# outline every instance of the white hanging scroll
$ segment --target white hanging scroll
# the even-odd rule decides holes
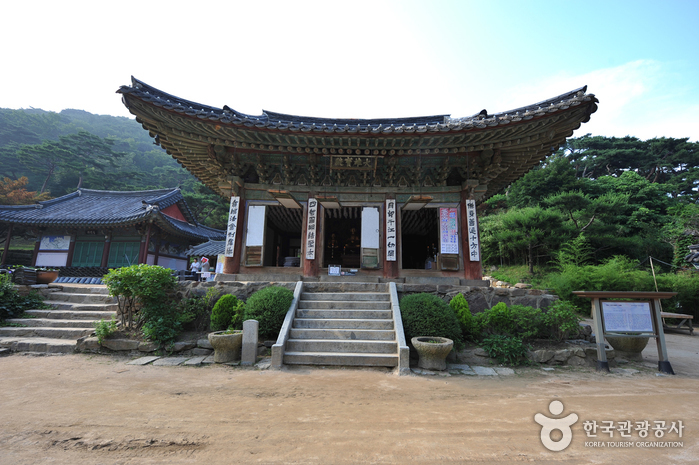
[[[458,239],[457,208],[440,208],[440,250],[441,254],[459,254]]]
[[[476,205],[474,200],[466,200],[466,208],[468,235],[469,250],[468,252],[470,261],[480,261],[478,227],[476,213]]]
[[[240,196],[235,196],[231,198],[229,213],[228,225],[226,238],[226,242],[224,254],[227,257],[234,257],[234,247],[236,235],[240,200]]]
[[[396,220],[396,203],[395,199],[388,199],[386,202],[386,261],[396,261],[396,253],[397,249],[396,242],[397,233]]]
[[[310,197],[308,200],[307,235],[306,240],[306,259],[311,260],[315,259],[316,239],[316,228],[318,213],[317,215],[318,208],[316,199]]]

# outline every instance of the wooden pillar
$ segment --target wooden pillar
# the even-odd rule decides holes
[[[66,267],[72,266],[72,262],[77,236],[77,231],[73,232],[71,236],[66,262]]]
[[[31,263],[32,266],[35,266],[39,251],[42,236],[42,232],[40,229],[37,233],[37,235]]]
[[[150,239],[152,228],[152,223],[149,223],[146,232],[145,241],[142,241],[139,253],[138,264],[147,263],[148,245]]]
[[[155,237],[154,244],[155,242],[154,261],[153,265],[158,265],[159,258],[160,240],[160,234],[156,234]]]
[[[384,201],[383,213],[383,243],[379,250],[383,250],[382,256],[383,270],[383,274],[384,278],[397,278],[399,274],[398,259],[398,255],[395,261],[391,261],[387,260],[387,252],[386,248],[387,238],[389,233],[388,228],[388,223],[386,203]],[[401,249],[399,219],[398,221],[399,209],[396,201],[395,212],[395,221],[391,235],[395,234],[396,247],[395,248],[397,256]],[[385,200],[395,200],[395,194],[387,194]]]
[[[102,257],[100,266],[103,268],[107,268],[108,266],[108,260],[110,252],[111,238],[112,235],[110,230],[105,236],[105,240]]]
[[[7,261],[7,257],[9,252],[9,247],[12,235],[13,230],[13,226],[11,223],[9,226],[5,244],[4,247],[2,258],[0,262],[0,265],[5,265]]]
[[[466,204],[468,197],[467,191],[462,191],[461,194],[460,208],[461,224],[461,236],[462,250],[464,265],[464,278],[471,280],[481,280],[483,276],[481,261],[471,261],[470,256],[470,245],[468,239],[468,222]],[[480,228],[478,228],[479,252],[479,256],[483,256],[480,252]],[[478,226],[478,219],[476,216],[476,223]]]
[[[236,235],[234,245],[234,252],[233,257],[224,257],[223,274],[237,274],[240,270],[240,266],[244,251],[243,241],[242,240],[244,235],[243,232],[244,222],[247,210],[244,188],[242,186],[239,190],[240,203],[239,204],[238,216],[236,224]]]

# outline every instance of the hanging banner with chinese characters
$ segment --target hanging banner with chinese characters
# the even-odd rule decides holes
[[[479,244],[479,238],[476,211],[476,205],[474,200],[467,200],[466,203],[467,214],[466,221],[467,219],[468,237],[469,249],[468,253],[470,261],[480,261]]]
[[[310,197],[308,200],[307,235],[306,240],[306,259],[311,260],[315,259],[316,239],[317,212],[318,208],[316,199]]]
[[[224,255],[227,257],[234,257],[234,247],[236,235],[238,218],[240,199],[238,195],[231,198],[229,213],[226,241]]]
[[[457,208],[440,208],[440,254],[459,254],[458,239]]]
[[[396,261],[396,253],[397,249],[396,240],[397,236],[396,229],[397,231],[396,222],[396,199],[388,199],[386,202],[386,261]]]

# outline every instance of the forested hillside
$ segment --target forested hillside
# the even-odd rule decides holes
[[[598,264],[619,254],[640,262],[650,255],[671,264],[686,266],[682,259],[688,252],[687,245],[699,242],[699,191],[699,144],[683,139],[660,138],[643,141],[633,137],[613,138],[586,135],[568,140],[565,146],[503,192],[489,199],[484,206],[484,214],[481,218],[482,244],[486,265],[527,264],[531,274],[535,265],[563,267],[567,264]]]
[[[28,203],[73,192],[78,187],[107,190],[138,190],[180,187],[190,207],[201,223],[225,230],[227,203],[199,182],[158,146],[154,145],[148,134],[135,120],[123,117],[96,115],[80,110],[64,110],[58,113],[35,110],[20,110],[0,109],[0,180],[6,178],[0,185],[0,203]],[[22,190],[37,193],[33,196],[26,196]]]

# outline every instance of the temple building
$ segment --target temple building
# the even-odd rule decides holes
[[[142,263],[154,264],[175,270],[186,270],[190,258],[185,254],[191,246],[210,240],[224,240],[226,232],[201,225],[195,220],[179,188],[142,191],[128,191],[122,192],[81,189],[61,197],[31,205],[13,206],[0,206],[0,226],[7,227],[7,233],[1,264],[20,264],[62,268],[62,276],[70,276],[70,268],[80,268],[79,276],[93,276],[100,277],[106,273],[108,268],[115,268]],[[23,263],[7,259],[13,237],[32,237],[35,245],[30,259]]]
[[[119,88],[124,104],[160,146],[207,186],[231,202],[225,248],[224,274],[244,274],[289,272],[311,277],[340,270],[389,279],[413,276],[457,277],[475,281],[482,278],[479,231],[476,210],[479,203],[502,190],[560,147],[597,109],[598,100],[584,87],[533,105],[499,113],[480,112],[470,117],[453,118],[448,115],[385,119],[335,119],[297,116],[266,111],[258,116],[245,115],[226,106],[215,108],[170,95],[133,78],[131,85]]]

